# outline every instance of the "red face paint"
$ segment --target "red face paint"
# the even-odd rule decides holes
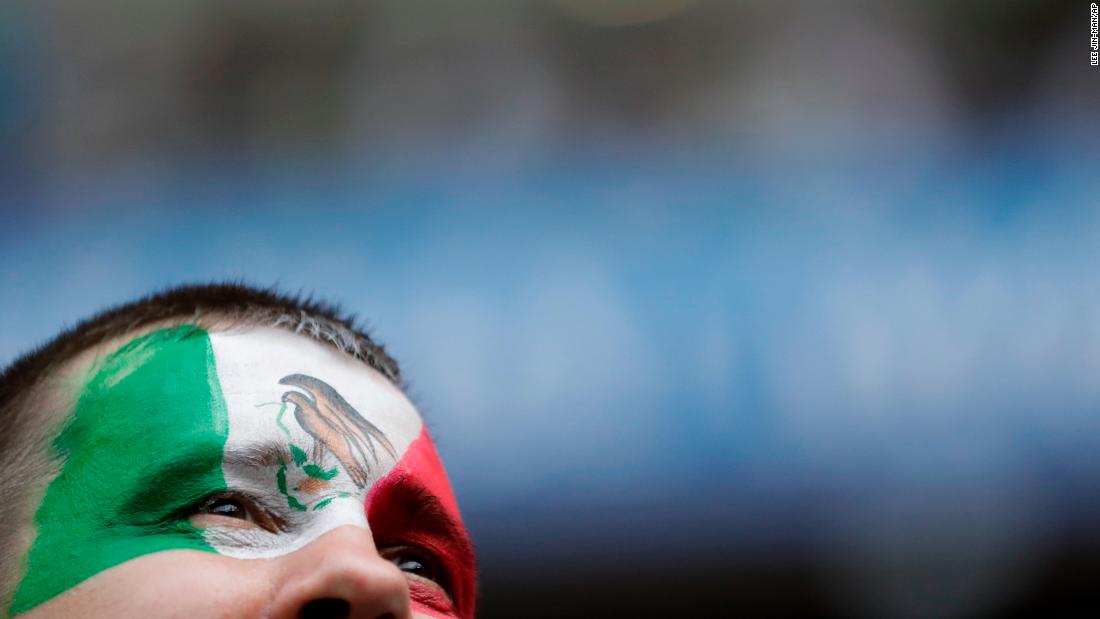
[[[426,429],[422,429],[395,467],[373,485],[364,504],[377,547],[407,546],[422,550],[438,559],[443,575],[441,584],[452,593],[449,597],[430,584],[410,577],[410,593],[414,610],[431,616],[470,619],[474,616],[476,589],[476,570],[469,536],[462,523],[455,498],[444,469]]]

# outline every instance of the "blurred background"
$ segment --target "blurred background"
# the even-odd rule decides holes
[[[481,555],[481,617],[762,616],[941,618],[1088,615],[1096,610],[1100,555],[1100,68],[1090,66],[1087,2],[560,0],[509,2],[209,0],[100,2],[10,1],[0,4],[0,355],[3,364],[98,309],[171,284],[232,278],[314,294],[358,313],[403,364],[412,395],[433,428]]]

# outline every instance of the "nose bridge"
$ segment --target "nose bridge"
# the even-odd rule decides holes
[[[346,525],[362,529],[368,530],[367,540],[371,540],[369,533],[369,525],[362,495],[353,496],[335,500],[325,507],[322,512],[315,512],[318,516],[314,522],[315,525],[326,530],[335,530]]]
[[[277,581],[270,615],[272,619],[306,619],[335,617],[354,619],[406,619],[410,617],[408,585],[404,574],[391,562],[380,556],[375,546],[369,529],[351,525],[344,525],[328,531],[298,550],[274,560]]]

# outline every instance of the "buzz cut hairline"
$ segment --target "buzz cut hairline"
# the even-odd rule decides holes
[[[344,314],[338,306],[319,301],[309,296],[284,294],[272,288],[261,288],[234,282],[186,285],[169,288],[102,311],[67,329],[43,345],[16,359],[0,373],[0,403],[8,401],[19,391],[33,384],[37,379],[85,351],[153,324],[176,320],[200,323],[208,321],[226,322],[233,327],[241,325],[279,328],[309,337],[367,364],[399,388],[403,387],[399,365],[351,314]]]

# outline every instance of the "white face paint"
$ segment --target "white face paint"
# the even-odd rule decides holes
[[[243,558],[267,558],[292,552],[326,532],[344,524],[368,528],[363,502],[372,484],[390,470],[422,429],[421,418],[406,397],[377,371],[325,345],[279,329],[264,328],[238,332],[219,332],[210,334],[217,373],[226,405],[229,427],[222,469],[229,492],[245,495],[282,521],[284,530],[274,533],[258,527],[211,526],[203,531],[207,542],[222,555]]]

